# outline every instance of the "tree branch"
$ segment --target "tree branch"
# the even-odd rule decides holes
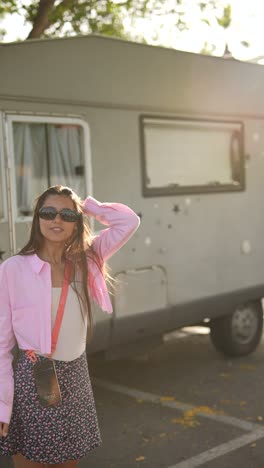
[[[39,38],[43,33],[51,24],[50,20],[49,19],[49,14],[54,5],[55,1],[56,0],[39,0],[39,4],[38,9],[33,25],[32,29],[29,34],[27,38],[28,39]]]
[[[33,25],[32,29],[29,34],[27,39],[38,38],[43,34],[45,30],[49,28],[54,22],[50,19],[50,14],[54,6],[56,0],[39,0],[39,4],[38,9]],[[74,4],[75,0],[61,0],[61,2],[55,7],[53,11],[54,11],[55,17],[57,12],[61,11],[61,9],[65,10],[70,9]]]

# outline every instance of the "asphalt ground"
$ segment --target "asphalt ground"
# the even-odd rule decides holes
[[[121,359],[117,361],[104,361],[94,356],[89,356],[89,366],[103,442],[102,446],[92,452],[80,462],[79,468],[190,468],[198,466],[205,468],[264,468],[264,340],[255,352],[243,358],[229,359],[220,354],[215,350],[205,329],[197,327],[185,329],[169,336],[164,344],[143,355],[128,359]],[[9,459],[0,458],[0,468],[8,468],[12,466]]]

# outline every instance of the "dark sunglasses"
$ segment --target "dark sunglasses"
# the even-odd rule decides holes
[[[80,213],[75,210],[70,210],[72,209],[65,208],[60,211],[57,211],[56,208],[52,207],[43,207],[39,210],[38,214],[41,219],[48,220],[54,220],[58,214],[59,214],[62,220],[66,222],[76,222],[80,216]]]

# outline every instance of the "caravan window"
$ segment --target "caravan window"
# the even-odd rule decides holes
[[[161,118],[150,116],[141,116],[143,183],[143,192],[145,196],[170,195],[181,193],[198,193],[240,190],[244,190],[243,140],[243,127],[241,122],[232,122],[201,120]]]
[[[32,205],[35,198],[43,191],[50,186],[58,184],[69,186],[74,190],[83,198],[86,193],[85,187],[84,160],[84,143],[83,126],[73,123],[52,123],[13,121],[12,129],[16,185],[16,195],[18,212],[18,216],[28,216],[32,214]]]

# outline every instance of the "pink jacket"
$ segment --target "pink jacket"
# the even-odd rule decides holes
[[[35,349],[45,354],[51,352],[51,275],[49,263],[42,261],[36,254],[28,256],[17,255],[9,258],[0,265],[0,422],[9,423],[12,411],[14,387],[12,363],[13,357],[11,351],[17,342],[19,349]],[[102,203],[89,196],[84,203],[84,207],[88,216],[94,217],[101,223],[109,227],[100,231],[98,235],[94,237],[93,245],[103,264],[112,255],[126,243],[139,226],[139,218],[130,208],[125,205],[117,203]],[[96,264],[87,257],[87,261],[89,272],[89,292],[103,310],[109,313],[113,311],[104,278]]]

